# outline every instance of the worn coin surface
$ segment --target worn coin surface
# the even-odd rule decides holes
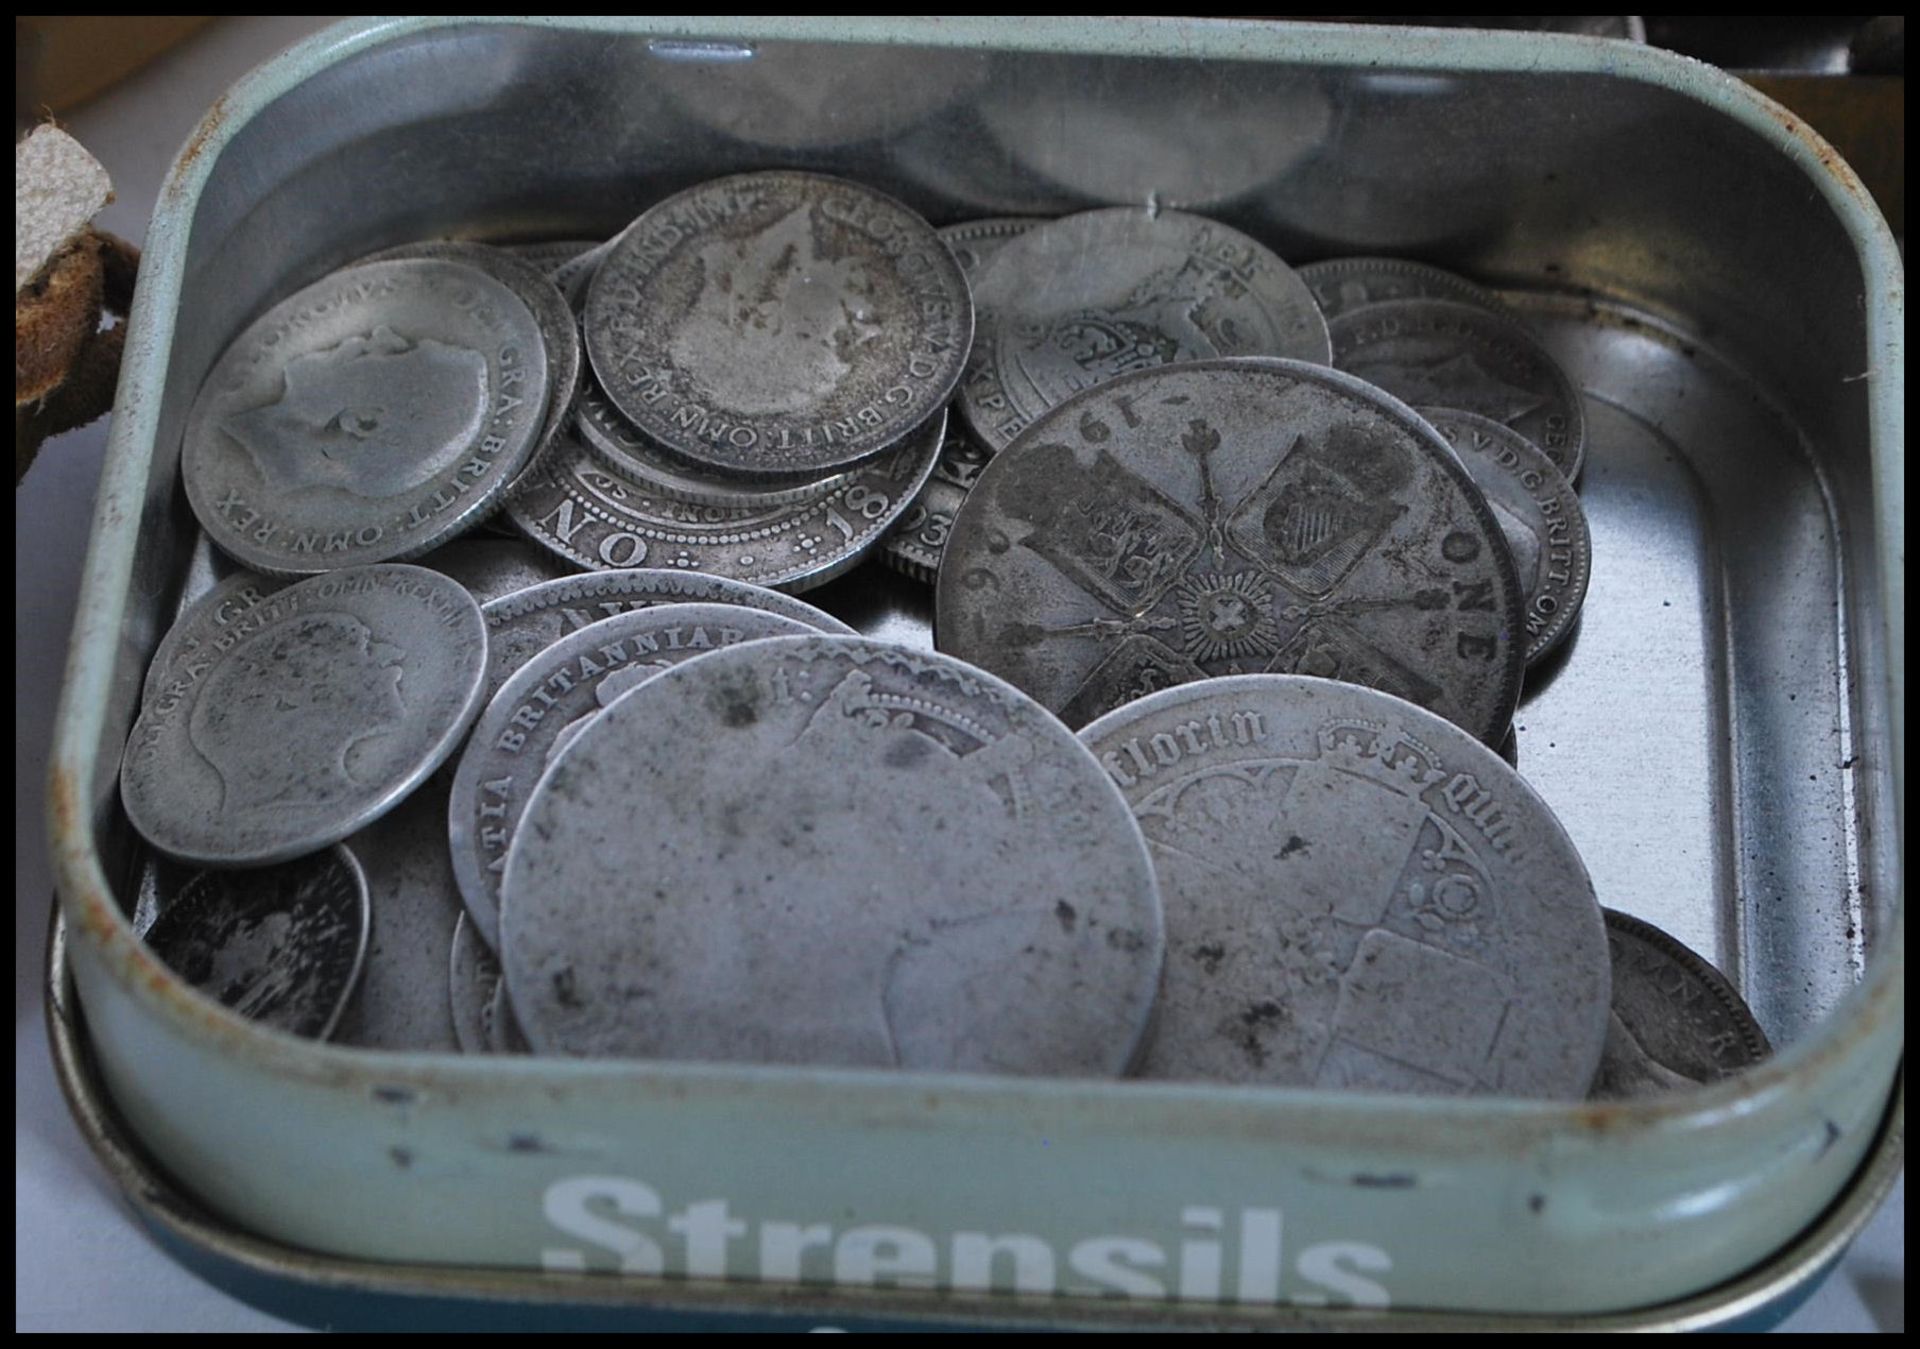
[[[1160,913],[1149,858],[1114,783],[1062,726],[1018,690],[950,659],[852,638],[804,637],[741,644],[667,671],[628,694],[573,740],[537,788],[509,855],[502,916],[502,957],[511,999],[526,1037],[538,1052],[1063,1075],[1119,1074],[1131,1063],[1151,1012],[1163,952]]]
[[[768,637],[805,635],[817,630],[802,622],[755,609],[730,604],[671,604],[634,609],[606,617],[536,653],[505,682],[480,717],[456,771],[446,817],[458,890],[484,941],[498,949],[499,885],[512,839],[535,783],[566,745],[619,696],[672,666],[718,649]]]
[[[583,323],[593,371],[625,419],[691,463],[735,475],[811,478],[853,466],[889,450],[939,412],[958,384],[972,339],[973,322],[967,282],[946,246],[924,220],[891,198],[859,184],[811,173],[771,171],[716,178],[650,207],[616,242],[592,279]]]
[[[944,412],[911,436],[906,444],[863,466],[825,496],[755,509],[736,509],[671,500],[608,468],[589,451],[563,436],[506,505],[514,524],[535,541],[582,566],[598,569],[645,567],[698,571],[797,593],[829,581],[857,564],[906,512],[932,472],[943,441]]]
[[[1381,387],[1411,405],[1456,408],[1482,415],[1515,431],[1546,453],[1570,482],[1577,481],[1584,454],[1584,419],[1579,392],[1530,330],[1515,319],[1452,301],[1420,299],[1378,303],[1337,316],[1331,323],[1335,366]]]
[[[492,1053],[490,1024],[492,1002],[502,982],[499,960],[479,935],[463,909],[457,920],[449,958],[448,984],[451,1021],[459,1049],[466,1054]]]
[[[855,630],[817,607],[774,590],[696,572],[637,569],[623,571],[591,573],[542,584],[489,603],[482,610],[488,633],[487,702],[491,702],[508,679],[534,655],[591,624],[617,614],[664,605],[719,604],[742,606],[791,619],[819,632],[852,636]]]
[[[214,367],[189,413],[181,466],[190,503],[203,528],[229,555],[262,572],[297,575],[418,556],[487,516],[532,453],[547,410],[548,363],[541,332],[526,304],[506,285],[468,263],[424,258],[361,264],[341,270],[274,306],[236,339]]]
[[[1739,994],[1717,970],[1680,942],[1651,924],[1608,909],[1605,918],[1612,970],[1612,1007],[1605,1047],[1589,1098],[1603,1100],[1650,1096],[1712,1083],[1765,1059],[1772,1053],[1768,1039]]]
[[[122,760],[121,789],[129,820],[148,841],[173,857],[215,866],[257,866],[297,857],[339,841],[392,809],[451,755],[480,708],[487,654],[485,627],[478,604],[455,580],[416,566],[384,565],[333,573],[289,586],[231,621],[210,658],[187,666],[185,677],[169,682],[140,714]]]
[[[984,262],[1009,240],[1046,221],[1039,217],[991,217],[940,228],[937,233],[970,281]]]
[[[1356,257],[1322,261],[1297,268],[1327,319],[1370,304],[1407,299],[1438,299],[1458,302],[1510,317],[1508,307],[1493,293],[1461,277],[1436,267],[1401,259],[1377,257]]]
[[[1448,722],[1378,691],[1294,676],[1248,675],[1165,690],[1099,719],[1081,736],[1126,795],[1153,854],[1166,913],[1168,956],[1157,1021],[1141,1076],[1431,1093],[1583,1098],[1599,1060],[1607,1023],[1609,968],[1601,912],[1580,856],[1548,807],[1495,754]]]
[[[332,1032],[359,979],[367,943],[370,906],[365,878],[351,851],[339,846],[264,869],[241,872],[204,872],[191,878],[160,912],[144,936],[151,950],[188,985],[243,1017],[304,1038],[326,1039]]]
[[[418,559],[416,565],[439,571],[462,584],[482,606],[494,600],[549,581],[579,574],[579,568],[517,534],[512,538],[467,537],[452,542]]]
[[[949,418],[942,450],[932,476],[897,526],[882,543],[882,558],[891,567],[928,584],[934,584],[945,547],[961,504],[991,456],[970,433],[959,418]]]
[[[240,571],[223,579],[186,609],[162,639],[145,676],[141,705],[149,705],[163,688],[189,679],[188,667],[203,665],[219,648],[220,638],[228,631],[234,620],[289,584],[288,579],[263,577],[255,573]]]
[[[1532,665],[1558,646],[1573,629],[1586,594],[1592,562],[1591,540],[1577,492],[1550,459],[1523,436],[1489,419],[1458,410],[1424,407],[1415,409],[1451,444],[1491,507],[1512,554],[1525,596],[1526,661]]]
[[[1321,675],[1380,688],[1432,709],[1491,744],[1500,742],[1518,698],[1523,655],[1523,593],[1492,513],[1451,450],[1413,411],[1349,375],[1306,363],[1274,361],[1183,364],[1122,377],[1055,409],[985,467],[957,517],[935,588],[938,647],[1006,678],[1077,727],[1147,692],[1210,676],[1262,672]]]
[[[958,402],[969,425],[990,451],[999,451],[1038,417],[1071,396],[1123,374],[1175,362],[1250,355],[1286,357],[1326,364],[1330,350],[1326,324],[1305,283],[1278,257],[1254,240],[1217,222],[1179,212],[1113,208],[1086,212],[1037,226],[1003,243],[972,277],[979,331]]]

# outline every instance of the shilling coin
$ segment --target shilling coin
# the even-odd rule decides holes
[[[1429,708],[1490,743],[1500,742],[1518,698],[1523,657],[1523,595],[1493,514],[1451,450],[1412,410],[1349,375],[1303,362],[1190,363],[1126,375],[1054,409],[987,465],[959,513],[941,565],[936,597],[937,646],[1006,678],[1076,727],[1157,689],[1211,676],[1264,672],[1320,675],[1378,687]]]
[[[285,578],[270,578],[242,571],[227,577],[185,610],[164,636],[147,671],[142,693],[142,706],[149,704],[167,685],[191,680],[187,666],[202,665],[221,649],[222,638],[230,631],[234,620],[289,584]]]
[[[935,583],[943,551],[962,502],[991,456],[968,432],[959,418],[950,418],[940,456],[933,474],[900,523],[883,541],[882,558],[891,567],[928,584]]]
[[[1046,221],[1039,217],[992,217],[940,228],[937,233],[970,281],[987,259],[1009,240]]]
[[[1540,660],[1572,632],[1586,593],[1592,560],[1590,536],[1577,492],[1548,457],[1518,433],[1488,419],[1456,410],[1424,407],[1416,410],[1450,443],[1489,502],[1513,557],[1526,598],[1526,659],[1529,665]]]
[[[1736,990],[1696,953],[1653,925],[1607,909],[1605,919],[1612,969],[1612,1008],[1605,1048],[1589,1099],[1604,1100],[1642,1097],[1712,1083],[1765,1059],[1772,1052],[1767,1037]]]
[[[1149,843],[1165,904],[1168,956],[1157,1021],[1141,1076],[1430,1093],[1582,1098],[1599,1061],[1607,1023],[1609,972],[1602,915],[1581,858],[1549,809],[1494,753],[1446,721],[1378,691],[1297,676],[1250,675],[1164,690],[1099,719],[1081,735],[1125,795]]]
[[[1035,227],[1002,244],[972,277],[980,328],[958,402],[963,415],[989,451],[998,451],[1045,412],[1078,393],[1124,374],[1175,362],[1250,355],[1294,358],[1324,364],[1330,359],[1326,324],[1304,282],[1270,250],[1230,227],[1180,212],[1114,208],[1080,213]]]
[[[343,269],[281,302],[252,324],[215,364],[189,415],[181,462],[189,500],[204,529],[229,555],[262,572],[299,575],[416,556],[463,531],[490,513],[535,446],[547,408],[548,363],[538,324],[525,303],[506,285],[468,263],[424,258],[362,264]]]
[[[130,738],[121,767],[122,798],[135,829],[169,856],[212,866],[260,866],[304,855],[344,838],[392,809],[452,753],[479,710],[486,663],[485,626],[478,605],[456,581],[420,567],[386,565],[332,573],[290,586],[233,619],[214,658],[187,666],[188,677],[169,682],[142,712]]]
[[[502,981],[498,959],[476,932],[473,924],[463,911],[458,916],[450,953],[448,979],[450,1017],[457,1043],[462,1052],[471,1054],[492,1053],[490,1026],[491,1008]]]
[[[446,773],[438,773],[397,808],[347,841],[365,873],[371,901],[371,930],[364,972],[358,989],[333,1036],[338,1043],[368,1048],[451,1052],[459,1048],[449,1014],[448,968],[445,957],[461,912],[460,895],[453,876],[445,827],[449,784]]]
[[[1110,1075],[1126,1070],[1147,1027],[1162,958],[1161,918],[1148,856],[1115,785],[1058,722],[1014,688],[952,660],[852,638],[801,637],[742,644],[672,669],[630,692],[577,736],[537,787],[509,856],[502,910],[502,962],[520,1026],[537,1052],[1031,1074]]]
[[[974,328],[967,283],[948,249],[925,221],[895,200],[862,185],[816,174],[773,170],[711,180],[650,207],[616,242],[591,282],[584,322],[587,351],[602,386],[625,419],[692,464],[742,476],[812,478],[859,464],[895,446],[944,408],[963,371]]]
[[[204,872],[190,879],[160,913],[144,937],[151,950],[188,985],[243,1017],[304,1038],[327,1039],[354,990],[365,956],[369,918],[368,888],[357,861],[345,847],[336,847],[263,869],[240,872]]]
[[[822,633],[855,636],[853,629],[822,610],[790,596],[758,586],[694,572],[636,569],[585,574],[539,585],[486,604],[483,612],[488,636],[487,703],[494,698],[510,677],[537,653],[593,623],[617,614],[665,605],[691,604],[721,604],[742,606],[788,618]]]
[[[621,694],[679,663],[721,648],[766,637],[805,635],[816,630],[801,622],[743,606],[723,604],[673,604],[634,609],[599,620],[535,654],[503,684],[480,717],[456,771],[446,817],[459,893],[484,940],[498,949],[499,885],[510,845],[535,782],[564,747]]]
[[[825,496],[757,509],[735,509],[670,500],[606,466],[589,451],[563,436],[506,508],[519,529],[540,544],[581,565],[597,569],[644,567],[698,571],[797,593],[827,581],[853,567],[906,512],[932,472],[942,444],[944,412],[914,434],[905,445],[861,467]]]
[[[1479,414],[1510,428],[1544,451],[1570,482],[1578,480],[1584,448],[1584,420],[1579,392],[1535,336],[1520,322],[1483,309],[1450,301],[1421,299],[1379,303],[1338,316],[1331,323],[1335,366],[1381,387],[1411,405],[1455,408]]]
[[[1512,316],[1504,303],[1491,292],[1455,274],[1428,265],[1400,259],[1376,257],[1354,257],[1302,265],[1298,270],[1328,320],[1365,305],[1405,299],[1438,299],[1463,303],[1505,316]]]
[[[511,539],[469,537],[456,540],[418,559],[416,565],[442,572],[463,585],[483,607],[492,601],[547,582],[579,574],[579,568],[517,534]]]

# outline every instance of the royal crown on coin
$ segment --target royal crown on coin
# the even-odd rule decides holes
[[[1391,729],[1384,723],[1360,720],[1334,720],[1323,725],[1317,734],[1324,761],[1334,768],[1371,778],[1404,793],[1415,794],[1445,778],[1444,766],[1438,755],[1421,741],[1401,731]]]

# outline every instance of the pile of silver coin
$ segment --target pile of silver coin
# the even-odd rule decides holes
[[[1648,925],[1601,908],[1581,858],[1550,810],[1501,754],[1526,671],[1570,641],[1588,578],[1580,396],[1519,317],[1473,283],[1416,262],[1359,258],[1294,267],[1226,224],[1176,211],[1125,208],[934,227],[901,203],[854,181],[780,170],[707,181],[654,205],[612,240],[509,246],[432,241],[364,258],[279,301],[231,342],[197,395],[180,452],[185,493],[225,575],[185,601],[154,657],[121,770],[127,816],[154,850],[134,885],[134,928],[182,980],[238,1012],[290,1033],[372,1048],[1072,1075],[1569,1099],[1641,1095],[1721,1078],[1769,1052],[1741,999],[1700,957]],[[796,596],[866,563],[931,585],[934,649],[880,641]]]

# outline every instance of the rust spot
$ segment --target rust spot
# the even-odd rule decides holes
[[[214,135],[225,123],[227,95],[223,92],[212,104],[180,153],[175,166],[175,177],[183,175],[192,168]]]
[[[1350,1177],[1349,1183],[1355,1187],[1375,1189],[1414,1189],[1418,1185],[1417,1177],[1412,1173],[1387,1173],[1381,1174],[1357,1173]]]

